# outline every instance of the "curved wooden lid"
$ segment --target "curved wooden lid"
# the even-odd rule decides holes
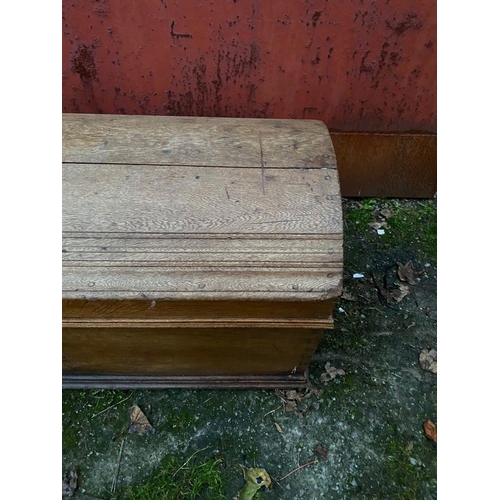
[[[283,120],[63,114],[63,299],[120,299],[291,300],[320,300],[340,294],[342,268],[342,211],[335,155],[327,129],[322,122],[309,120]]]

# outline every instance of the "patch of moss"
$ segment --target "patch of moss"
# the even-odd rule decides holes
[[[63,455],[67,459],[74,455],[78,455],[79,448],[85,449],[86,454],[97,448],[102,452],[108,448],[112,442],[112,437],[120,431],[126,423],[128,417],[127,413],[122,411],[120,403],[130,395],[130,391],[106,390],[64,390],[62,400],[62,415],[63,419],[62,439]],[[85,457],[87,465],[92,462],[93,455]],[[123,402],[126,409],[127,402]]]
[[[220,469],[221,459],[210,459],[205,461],[187,460],[182,460],[176,457],[165,457],[159,468],[150,477],[140,484],[128,486],[108,498],[112,500],[193,500],[197,499],[214,500],[225,500],[224,483]]]
[[[376,200],[372,199],[366,199],[361,202],[348,206],[344,204],[344,223],[346,230],[346,232],[359,234],[360,233],[367,234],[370,229],[368,225],[373,219],[373,211],[376,206]]]
[[[391,261],[408,259],[428,261],[435,265],[437,250],[437,205],[435,200],[406,200],[362,199],[358,201],[347,201],[343,203],[344,213],[344,238],[346,250],[345,264],[348,271],[351,263],[358,265],[358,271],[366,264],[377,262],[386,264]],[[388,225],[384,235],[379,235],[374,228],[368,225],[375,222]],[[366,255],[366,249],[370,247],[370,255]]]
[[[429,259],[435,266],[437,257],[437,206],[435,202],[422,202],[402,203],[397,200],[389,200],[386,204],[393,215],[387,219],[387,223],[390,229],[387,232],[385,242],[387,246],[396,247],[403,249],[415,249],[419,252],[421,257]]]
[[[163,420],[164,422],[168,422],[168,432],[175,434],[180,434],[184,432],[189,430],[193,430],[195,423],[194,412],[186,408],[181,408],[175,410],[169,411],[166,415]],[[161,430],[160,424],[157,430]]]
[[[409,442],[404,440],[400,434],[394,434],[385,438],[382,443],[386,458],[383,470],[383,477],[385,477],[385,488],[392,498],[399,500],[417,500],[423,498],[431,498],[435,495],[437,459],[434,445],[428,442],[413,444],[413,448],[409,449]]]

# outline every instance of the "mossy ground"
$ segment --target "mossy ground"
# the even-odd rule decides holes
[[[326,361],[345,370],[346,375],[329,382],[320,398],[313,402],[313,410],[300,420],[295,413],[285,413],[273,391],[146,390],[128,391],[63,391],[63,477],[72,469],[79,473],[79,488],[73,498],[117,498],[143,500],[196,498],[205,499],[231,498],[244,486],[240,465],[265,467],[275,481],[272,490],[260,494],[261,498],[356,499],[436,499],[436,445],[425,438],[421,424],[428,419],[436,422],[436,376],[421,369],[418,362],[419,350],[436,346],[436,201],[386,200],[344,201],[345,242],[344,298],[339,299],[334,312],[335,329],[326,333],[311,363],[310,372],[312,381],[317,384]],[[423,272],[418,283],[410,287],[411,292],[398,304],[383,303],[374,282],[390,287],[398,280],[396,262],[405,263],[410,260]],[[134,403],[139,404],[157,431],[152,436],[120,435],[128,424],[127,408]],[[282,481],[276,481],[298,466],[314,459],[313,447],[321,443],[328,451],[327,459],[301,469]],[[381,236],[370,224],[384,221],[387,227]],[[365,278],[353,279],[353,273],[361,273]],[[186,467],[174,474],[191,457]],[[116,492],[110,491],[116,479]],[[283,431],[278,433],[275,421]]]

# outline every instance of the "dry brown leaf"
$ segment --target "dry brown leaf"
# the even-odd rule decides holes
[[[367,224],[371,227],[376,230],[381,229],[381,228],[388,229],[388,226],[386,222],[374,222]]]
[[[318,388],[314,387],[310,387],[312,388],[309,388],[309,392],[317,398],[320,398],[322,395],[324,391],[325,390]]]
[[[283,430],[280,425],[276,422],[274,422],[274,424],[276,428],[279,433],[283,433]]]
[[[393,216],[392,212],[389,209],[385,208],[381,210],[380,213],[383,217],[387,219]]]
[[[329,363],[331,362],[327,362],[325,365],[325,373],[321,374],[320,379],[321,382],[325,385],[330,381],[334,379],[337,376],[341,376],[345,375],[345,371],[342,369],[338,369],[334,367]]]
[[[437,351],[434,349],[429,350],[423,349],[419,356],[419,362],[422,369],[437,374]]]
[[[413,441],[409,441],[409,442],[405,449],[406,451],[410,451],[412,450],[414,446]]]
[[[314,387],[312,384],[301,390],[284,390],[276,389],[275,394],[280,398],[283,403],[284,410],[287,412],[295,412],[300,419],[302,417],[311,411],[311,406],[306,410],[299,408],[299,403],[303,408],[305,400],[306,401],[313,397],[320,398],[324,390]]]
[[[62,499],[65,500],[69,499],[74,493],[77,488],[78,475],[75,471],[71,471],[69,475],[69,477],[67,481],[62,481]]]
[[[420,272],[415,271],[413,265],[412,261],[410,261],[405,264],[398,262],[397,263],[398,268],[397,272],[399,277],[402,282],[407,282],[411,285],[414,285],[418,283],[417,278],[422,274],[423,270],[419,271]]]
[[[328,453],[328,449],[323,446],[324,445],[318,444],[314,447],[313,452],[318,458],[318,459],[322,461],[327,459]]]
[[[392,295],[392,299],[393,299],[395,303],[399,303],[402,299],[410,293],[410,290],[408,286],[402,283],[397,283],[398,289],[393,291]]]
[[[134,404],[129,410],[131,423],[129,429],[129,433],[134,433],[140,435],[147,435],[154,434],[155,430],[152,426],[147,418],[138,405]]]
[[[425,436],[430,440],[437,443],[437,428],[435,424],[430,420],[427,420],[423,425]]]

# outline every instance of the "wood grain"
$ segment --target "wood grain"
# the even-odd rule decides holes
[[[232,168],[208,168],[173,166],[64,164],[63,169],[63,231],[74,231],[142,233],[218,233],[333,234],[342,232],[340,204],[331,202],[339,199],[339,188],[331,171],[317,170],[275,169],[271,174],[262,176],[260,170]]]
[[[335,154],[325,124],[316,120],[282,120],[184,117],[63,114],[63,161],[79,163],[114,163],[148,165],[182,165],[272,168],[293,167],[319,168],[323,167],[336,168]]]
[[[233,301],[172,301],[160,300],[156,301],[98,300],[62,300],[62,313],[64,319],[147,319],[162,319],[167,318],[178,321],[186,321],[195,318],[199,320],[231,319],[238,320],[261,320],[266,319],[275,322],[278,326],[283,319],[312,320],[327,320],[331,326],[334,301],[301,302]]]
[[[74,267],[67,265],[63,269],[63,297],[68,298],[89,298],[94,297],[114,299],[125,298],[175,299],[179,293],[190,293],[194,299],[210,294],[220,300],[229,299],[233,293],[253,294],[254,298],[264,297],[269,293],[279,294],[280,298],[287,295],[291,297],[301,292],[309,295],[309,300],[330,298],[339,294],[341,285],[341,276],[338,268],[334,274],[331,269],[302,268],[296,269],[269,268],[229,267],[222,269],[213,268],[151,267],[138,266],[112,267]]]
[[[63,382],[66,387],[283,387],[304,384],[307,366],[325,328],[331,328],[333,303],[341,291],[343,258],[341,202],[335,155],[326,127],[320,122],[305,120],[261,120],[131,116],[67,115],[63,116],[63,238],[62,242],[63,348]]]
[[[63,373],[70,374],[135,375],[176,375],[205,376],[286,375],[305,370],[312,354],[323,333],[321,329],[316,330],[300,328],[295,329],[263,328],[207,328],[202,330],[195,328],[63,328]]]

